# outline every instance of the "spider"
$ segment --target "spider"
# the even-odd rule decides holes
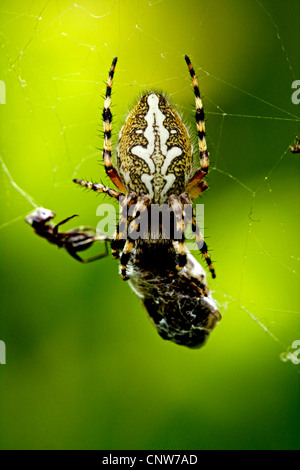
[[[298,137],[296,136],[294,144],[294,146],[290,146],[291,152],[294,153],[300,153],[300,141]]]
[[[116,231],[116,235],[111,245],[113,257],[120,257],[122,278],[127,281],[126,269],[133,247],[140,244],[141,240],[133,240],[128,237],[124,244],[124,237],[119,225],[128,228],[130,220],[126,219],[122,215],[127,213],[127,209],[134,204],[142,211],[146,211],[152,204],[162,204],[167,203],[177,215],[179,210],[184,214],[184,205],[192,207],[192,200],[202,193],[208,186],[206,182],[202,181],[207,174],[209,166],[209,157],[205,137],[204,112],[196,76],[189,58],[185,57],[193,83],[196,106],[196,120],[199,144],[200,158],[200,167],[193,172],[192,167],[193,159],[191,142],[187,131],[178,114],[162,94],[150,92],[142,97],[129,115],[120,133],[117,155],[117,168],[113,167],[111,145],[112,116],[111,111],[111,94],[112,84],[117,58],[114,58],[109,72],[103,113],[104,129],[104,138],[103,159],[106,173],[119,191],[100,184],[77,179],[72,180],[78,184],[100,193],[105,193],[121,202],[121,219]],[[194,213],[189,211],[191,216],[189,221],[195,235],[196,242],[205,259],[214,279],[215,273],[205,242],[197,226]],[[178,259],[177,269],[181,270],[185,265],[187,260],[184,238],[180,240],[171,240]]]
[[[59,232],[57,228],[79,215],[73,215],[63,220],[54,226],[49,221],[55,217],[55,214],[50,210],[43,208],[38,208],[26,217],[25,220],[28,224],[32,226],[36,234],[46,239],[51,243],[56,245],[60,248],[65,248],[66,250],[73,258],[82,263],[87,263],[101,258],[107,255],[107,245],[105,242],[105,252],[101,254],[83,260],[77,253],[78,252],[86,250],[96,241],[107,241],[107,237],[97,236],[95,235],[96,231],[93,227],[86,226],[72,229],[67,232]]]
[[[198,347],[204,344],[210,332],[221,318],[207,286],[205,271],[185,247],[184,231],[186,223],[191,224],[197,246],[203,255],[213,278],[215,273],[204,239],[197,225],[192,203],[208,186],[204,179],[208,172],[209,158],[205,136],[204,112],[197,80],[190,59],[185,55],[185,60],[191,77],[195,96],[196,120],[200,158],[200,167],[193,171],[193,151],[191,141],[187,130],[178,114],[162,93],[151,91],[143,95],[130,113],[120,133],[116,158],[116,166],[113,165],[112,156],[111,133],[112,129],[111,96],[112,85],[117,59],[113,59],[108,78],[103,112],[104,138],[103,158],[106,174],[118,189],[113,189],[102,184],[78,179],[72,180],[77,184],[99,193],[104,193],[120,202],[120,219],[111,246],[113,256],[120,259],[120,270],[123,280],[129,280],[130,286],[142,301],[159,334],[165,339],[190,347]],[[168,206],[170,213],[171,237],[162,237],[163,227],[161,220],[155,229],[158,235],[153,237],[153,225],[150,218],[152,207]],[[141,227],[141,215],[150,222],[145,230],[141,230],[139,238],[132,235],[134,231]],[[175,230],[180,232],[180,236],[175,236]]]

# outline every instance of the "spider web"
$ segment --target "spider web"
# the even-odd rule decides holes
[[[291,102],[291,84],[297,77],[295,44],[299,43],[296,30],[289,24],[297,3],[290,1],[283,9],[268,1],[246,0],[241,11],[238,1],[175,2],[168,0],[152,0],[99,2],[84,0],[74,2],[66,0],[54,2],[34,0],[30,1],[2,1],[0,9],[0,78],[6,85],[6,104],[1,104],[0,180],[2,212],[0,222],[1,233],[14,225],[20,232],[29,233],[23,221],[24,217],[33,207],[42,206],[53,210],[62,217],[78,211],[90,225],[95,218],[95,206],[79,192],[73,189],[71,181],[74,177],[105,181],[103,168],[95,165],[100,159],[101,139],[97,133],[101,128],[101,96],[112,56],[119,57],[113,92],[115,139],[131,102],[145,89],[161,89],[177,104],[193,133],[193,99],[190,78],[183,60],[183,53],[191,55],[205,104],[211,164],[208,181],[211,189],[200,202],[205,202],[205,217],[209,246],[213,246],[218,276],[216,283],[209,282],[226,320],[233,310],[240,316],[256,323],[278,347],[278,353],[285,362],[292,358],[290,344],[299,337],[300,307],[296,293],[299,282],[299,159],[288,150],[300,128],[299,108]],[[242,30],[256,29],[250,40]],[[253,68],[257,76],[257,84],[253,77]],[[237,37],[231,37],[235,29]]]

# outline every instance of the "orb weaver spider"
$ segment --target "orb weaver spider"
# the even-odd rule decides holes
[[[112,116],[111,111],[111,94],[112,84],[117,58],[113,60],[109,73],[103,112],[104,130],[104,139],[103,160],[106,173],[119,191],[110,188],[102,184],[76,179],[72,180],[78,184],[100,193],[106,193],[111,197],[122,201],[122,208],[127,208],[133,204],[138,205],[139,209],[145,211],[152,204],[162,204],[167,203],[177,214],[180,207],[184,213],[184,205],[192,206],[192,200],[202,193],[208,186],[206,182],[202,181],[207,174],[209,166],[209,156],[206,143],[205,135],[204,112],[197,81],[194,70],[188,57],[184,56],[192,78],[194,90],[196,107],[196,118],[200,155],[200,167],[193,173],[192,168],[193,159],[191,142],[187,131],[179,116],[163,95],[155,92],[148,93],[141,98],[129,115],[121,131],[117,153],[117,168],[113,167],[111,145]],[[126,280],[126,266],[130,258],[131,251],[135,245],[139,245],[140,239],[135,242],[128,237],[125,244],[118,225],[116,232],[115,240],[111,243],[113,255],[118,258],[120,253],[122,277]],[[215,273],[205,242],[197,226],[193,211],[189,221],[195,234],[196,242],[205,259],[214,279]],[[180,240],[171,240],[178,259],[177,269],[181,270],[185,265],[187,260],[184,239]]]
[[[78,179],[72,180],[77,184],[99,193],[104,193],[120,202],[120,219],[111,246],[113,256],[120,259],[120,271],[123,279],[128,280],[131,287],[141,300],[161,337],[182,345],[194,348],[202,346],[206,341],[211,331],[218,323],[221,317],[207,285],[205,271],[185,247],[184,229],[186,221],[192,228],[196,243],[204,258],[214,279],[215,273],[205,242],[196,222],[192,201],[209,187],[204,179],[208,172],[209,158],[205,136],[204,111],[195,72],[189,58],[185,56],[194,89],[196,111],[195,115],[197,128],[200,159],[200,166],[193,172],[193,151],[191,141],[187,130],[178,114],[163,94],[152,91],[143,95],[128,116],[120,133],[115,166],[113,166],[111,136],[112,127],[111,96],[112,85],[117,59],[113,59],[108,78],[103,112],[104,134],[103,160],[106,173],[117,189],[113,189],[102,184]],[[151,221],[146,232],[136,239],[132,236],[133,228],[139,227],[138,216],[142,214],[149,220],[151,209],[154,205],[161,206],[165,204],[169,207],[173,235],[168,240],[162,237],[162,226],[160,222],[158,229],[159,236],[155,238],[151,237]],[[179,238],[174,236],[175,229],[181,229]]]

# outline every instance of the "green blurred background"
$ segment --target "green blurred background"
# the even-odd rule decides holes
[[[171,0],[59,1],[0,0],[0,79],[6,83],[6,104],[0,105],[0,204],[1,295],[0,340],[6,341],[7,365],[0,365],[0,448],[5,449],[298,449],[300,433],[299,367],[282,356],[300,336],[299,275],[299,157],[288,151],[296,133],[300,133],[299,106],[291,103],[292,82],[299,77],[299,1],[244,0],[178,1]],[[136,297],[118,275],[118,263],[110,257],[83,267],[62,251],[36,236],[23,219],[33,208],[30,200],[57,213],[56,222],[77,212],[81,218],[74,224],[98,224],[96,209],[102,199],[76,188],[71,181],[73,176],[107,182],[101,164],[101,111],[107,73],[113,56],[119,56],[113,91],[114,128],[116,137],[133,100],[145,89],[162,89],[178,107],[194,135],[193,93],[183,54],[189,54],[197,73],[206,111],[211,164],[208,180],[210,188],[197,202],[205,204],[205,234],[214,257],[217,279],[208,281],[224,317],[202,350],[189,350],[161,340]]]

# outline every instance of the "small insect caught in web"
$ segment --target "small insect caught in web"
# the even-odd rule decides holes
[[[86,263],[100,259],[108,254],[107,247],[107,238],[99,236],[94,228],[89,226],[83,226],[76,228],[74,228],[66,232],[59,231],[59,227],[60,227],[78,215],[73,215],[54,225],[50,221],[56,216],[51,210],[43,208],[38,208],[28,215],[26,216],[25,221],[33,228],[35,233],[60,248],[64,248],[73,258],[82,263]],[[78,253],[86,250],[92,246],[97,241],[105,241],[105,252],[95,256],[85,259],[81,258]]]

